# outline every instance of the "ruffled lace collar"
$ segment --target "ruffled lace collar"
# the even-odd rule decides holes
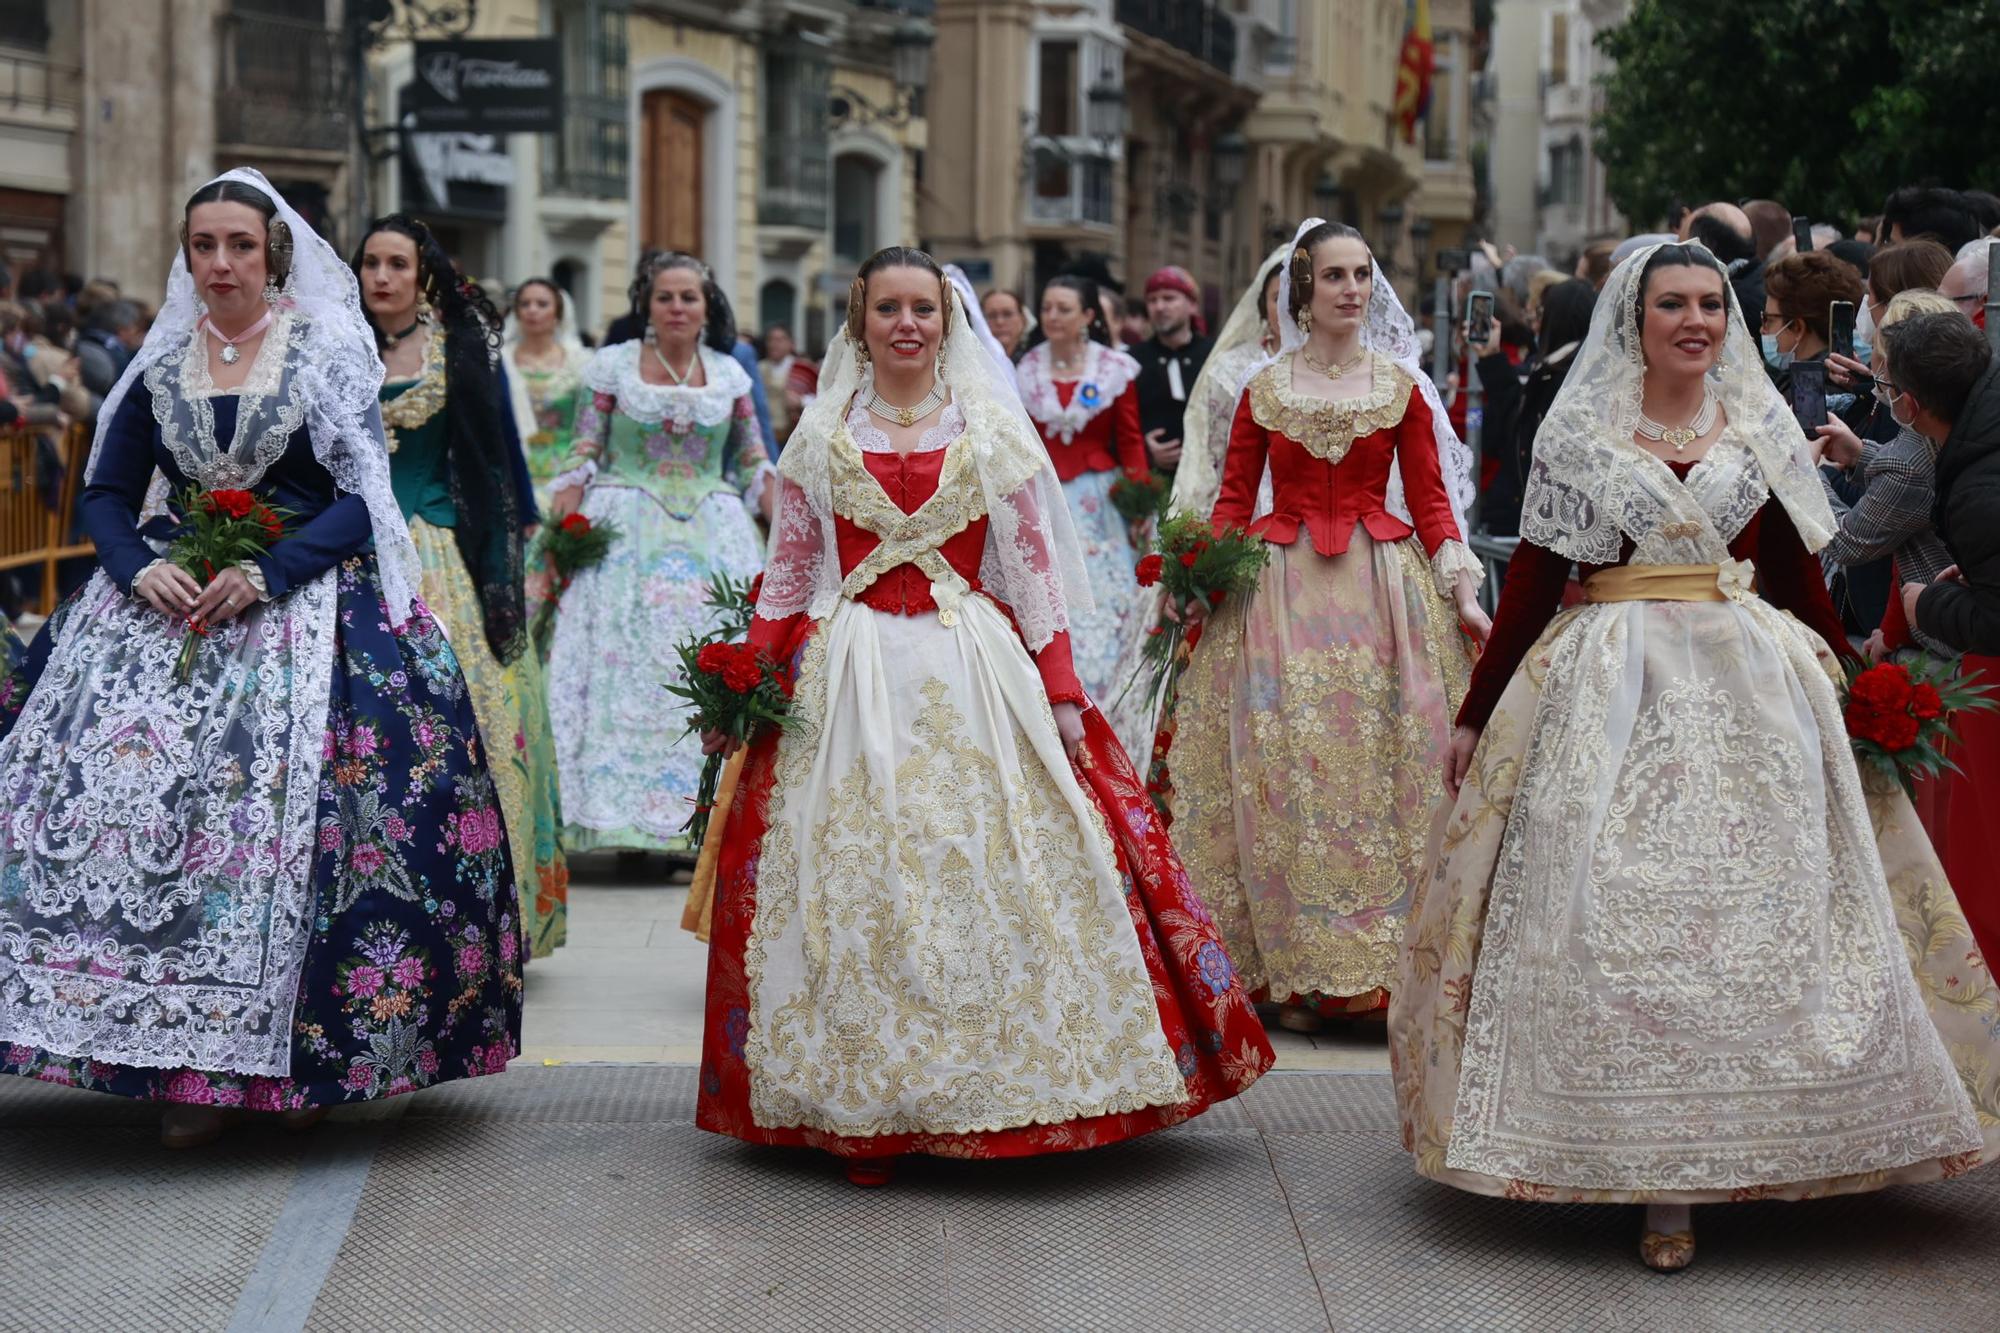
[[[642,339],[603,348],[592,357],[584,371],[584,383],[595,392],[609,394],[617,400],[617,411],[644,425],[669,423],[681,431],[693,426],[712,427],[727,421],[737,400],[751,392],[749,376],[735,359],[704,345],[698,348],[707,383],[698,387],[648,383],[640,373],[641,358],[652,353]]]
[[[1110,407],[1139,373],[1138,362],[1128,355],[1094,341],[1085,344],[1084,364],[1068,404],[1063,403],[1057,390],[1048,343],[1030,349],[1016,368],[1023,408],[1036,423],[1068,444],[1094,416]]]

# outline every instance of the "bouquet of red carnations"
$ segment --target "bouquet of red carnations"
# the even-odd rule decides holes
[[[1172,490],[1169,482],[1157,474],[1140,474],[1127,470],[1110,487],[1108,497],[1115,510],[1130,523],[1149,522],[1162,519]]]
[[[787,726],[794,683],[788,671],[753,644],[731,641],[747,627],[762,575],[745,586],[718,573],[711,581],[710,603],[725,621],[721,630],[706,636],[690,636],[676,646],[685,680],[666,689],[692,706],[689,733],[720,732],[740,744],[747,743],[763,728]],[[702,847],[727,753],[720,751],[708,756],[700,776],[694,811],[685,827],[695,848]]]
[[[285,534],[284,521],[294,516],[293,511],[270,507],[249,490],[234,489],[202,490],[190,487],[175,500],[184,518],[181,530],[169,549],[167,558],[207,586],[221,570],[250,561],[265,552]],[[199,642],[212,628],[198,618],[190,618],[175,668],[176,681],[189,683]]]
[[[1156,707],[1172,697],[1188,658],[1181,648],[1189,636],[1183,609],[1198,597],[1218,605],[1225,597],[1250,592],[1269,557],[1268,544],[1235,528],[1216,535],[1210,523],[1194,514],[1178,513],[1163,519],[1152,551],[1140,559],[1134,572],[1141,587],[1160,586],[1173,615],[1165,617],[1149,631],[1140,667],[1126,691],[1146,677],[1147,699]]]
[[[1850,666],[1844,715],[1857,761],[1895,779],[1912,795],[1916,777],[1936,777],[1946,771],[1959,771],[1946,752],[1957,737],[1950,722],[1957,712],[1990,710],[1997,706],[1976,673],[1965,674],[1956,663],[1921,655],[1906,663],[1886,662],[1865,668]]]
[[[602,563],[620,532],[615,524],[604,522],[594,524],[581,513],[572,513],[542,532],[542,551],[550,566],[555,580],[555,593],[536,608],[531,630],[537,652],[545,658],[548,652],[558,600],[578,572]]]

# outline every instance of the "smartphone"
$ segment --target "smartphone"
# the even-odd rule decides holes
[[[1855,336],[1857,309],[1855,303],[1844,301],[1834,301],[1829,306],[1830,343],[1831,351],[1851,359],[1855,357]]]
[[[1813,249],[1810,219],[1804,215],[1794,215],[1791,220],[1794,239],[1797,253],[1807,253]]]
[[[1474,290],[1468,294],[1466,318],[1468,344],[1475,347],[1484,344],[1492,337],[1494,294],[1488,291]]]
[[[1790,368],[1790,386],[1792,406],[1795,417],[1809,435],[1818,427],[1828,422],[1825,368],[1824,362],[1794,362]]]

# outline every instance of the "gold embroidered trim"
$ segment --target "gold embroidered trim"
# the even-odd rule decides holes
[[[1338,464],[1357,439],[1398,426],[1405,415],[1414,385],[1407,373],[1391,361],[1377,354],[1373,361],[1371,390],[1358,398],[1336,402],[1298,393],[1291,388],[1292,361],[1283,356],[1253,377],[1247,390],[1254,418],[1264,429],[1286,435],[1315,457]]]
[[[987,513],[969,431],[948,445],[936,492],[915,513],[906,513],[897,506],[863,462],[860,448],[843,420],[829,442],[829,463],[835,512],[881,539],[877,547],[855,566],[842,581],[842,596],[855,599],[881,576],[904,563],[914,564],[936,583],[963,590],[964,582],[937,549]]]
[[[399,445],[396,431],[419,429],[444,407],[446,399],[445,363],[445,338],[434,331],[428,341],[424,367],[421,376],[401,393],[383,403],[382,416],[389,452],[395,453]]]

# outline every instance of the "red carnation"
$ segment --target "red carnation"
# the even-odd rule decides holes
[[[696,664],[699,670],[706,674],[713,675],[722,674],[726,665],[733,657],[733,647],[727,643],[713,642],[703,646],[698,652]]]
[[[237,489],[221,489],[210,492],[204,500],[210,512],[219,512],[231,518],[243,518],[249,515],[258,502],[251,491]]]
[[[739,694],[748,694],[754,691],[763,680],[763,670],[755,649],[747,645],[731,645],[731,654],[722,667],[721,673],[724,684],[732,691]]]
[[[573,513],[563,518],[559,526],[563,532],[573,535],[585,535],[591,530],[591,524],[588,518],[580,513]]]
[[[1918,740],[1920,725],[1917,719],[1905,712],[1882,714],[1876,740],[1886,750],[1899,751],[1914,746]]]
[[[1855,678],[1850,690],[1850,699],[1883,712],[1898,712],[1907,708],[1912,700],[1913,688],[1907,670],[1899,664],[1883,663],[1870,668]]]
[[[1192,549],[1181,554],[1179,558],[1180,564],[1185,568],[1192,569],[1197,562],[1199,553],[1198,549]]]
[[[1154,586],[1159,581],[1163,568],[1163,557],[1157,553],[1152,553],[1143,557],[1137,564],[1135,571],[1138,584],[1143,587]]]
[[[1929,721],[1941,717],[1944,712],[1941,697],[1935,687],[1927,683],[1920,683],[1914,686],[1910,710],[1917,719]]]

